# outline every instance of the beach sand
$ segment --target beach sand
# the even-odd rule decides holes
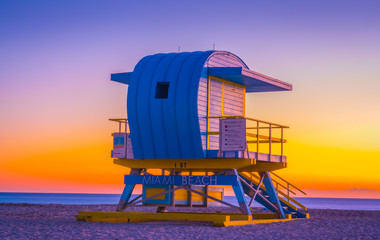
[[[285,222],[243,226],[221,227],[214,227],[207,223],[174,222],[148,223],[106,223],[77,221],[75,217],[79,211],[114,211],[117,205],[71,205],[49,204],[0,204],[0,239],[380,239],[380,211],[326,210],[308,210],[312,218]],[[141,211],[141,207],[135,207],[134,211]],[[217,208],[223,211],[226,208]]]

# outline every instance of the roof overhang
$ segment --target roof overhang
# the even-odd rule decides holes
[[[117,73],[111,74],[111,81],[113,81],[129,85],[130,80],[132,73],[133,72],[125,72],[123,73]]]
[[[246,86],[246,92],[259,92],[280,91],[292,91],[292,84],[287,83],[282,81],[253,71],[248,69],[244,69],[241,67],[208,67],[208,76],[214,76],[220,78],[242,85]]]
[[[292,91],[292,85],[283,81],[276,79],[254,71],[240,67],[208,67],[208,75],[224,79],[241,85],[246,86],[246,92],[258,92],[281,91]],[[111,74],[111,80],[117,82],[124,84],[129,84],[131,78],[132,72],[125,72],[123,73],[117,73]]]

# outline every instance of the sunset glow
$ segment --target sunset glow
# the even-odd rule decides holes
[[[291,126],[285,132],[285,154],[288,158],[288,167],[277,174],[310,193],[309,197],[347,197],[380,198],[380,88],[380,30],[380,3],[373,1],[343,1],[339,4],[328,1],[294,1],[290,4],[280,1],[273,4],[256,1],[241,1],[233,7],[216,1],[212,3],[199,1],[166,4],[119,1],[97,1],[89,5],[72,1],[58,3],[26,1],[22,4],[4,0],[0,4],[0,104],[0,192],[52,192],[121,193],[123,186],[123,176],[129,169],[113,164],[110,154],[112,143],[111,133],[117,130],[117,124],[109,122],[108,118],[126,117],[127,86],[110,81],[110,73],[132,71],[136,63],[145,55],[164,52],[184,51],[208,50],[214,47],[235,53],[254,71],[264,72],[271,76],[293,84],[293,92],[252,93],[247,95],[246,116]]]

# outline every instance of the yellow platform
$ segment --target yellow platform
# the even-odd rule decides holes
[[[249,225],[263,223],[284,222],[293,220],[290,214],[284,219],[278,219],[276,214],[259,214],[245,215],[234,213],[205,213],[183,212],[150,213],[144,212],[87,212],[81,211],[76,217],[78,221],[95,222],[122,223],[122,222],[129,223],[159,221],[184,221],[207,222],[212,222],[214,226],[222,227],[242,225]]]
[[[174,169],[180,171],[187,171],[191,170],[196,171],[216,171],[226,169],[236,169],[239,171],[251,171],[255,172],[268,171],[272,171],[287,167],[287,162],[275,162],[259,161],[255,159],[243,158],[208,158],[206,159],[114,159],[114,163],[123,166],[130,168],[136,168],[165,169],[169,170]]]

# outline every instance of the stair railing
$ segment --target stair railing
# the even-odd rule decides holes
[[[289,197],[289,193],[296,195],[296,193],[289,188],[293,187],[296,190],[304,195],[307,195],[307,193],[303,191],[299,188],[294,185],[278,175],[273,172],[271,172],[271,175],[274,176],[282,181],[286,184],[286,187],[278,181],[277,180],[272,178],[273,182],[277,183],[276,184],[276,188],[278,191],[278,186],[280,185],[282,187],[287,190],[287,194]],[[289,202],[289,199],[288,200]]]
[[[277,185],[275,186],[277,193],[283,197],[285,201],[289,203],[291,202],[297,205],[306,211],[307,211],[307,208],[292,197],[291,198],[290,193],[294,195],[297,193],[290,188],[292,187],[304,195],[306,195],[306,193],[297,187],[287,181],[276,174],[272,172],[270,172],[270,173],[272,177],[272,182]],[[252,176],[257,180],[254,182],[258,183],[261,177],[256,174],[257,173],[252,173]],[[273,178],[273,176],[285,182],[285,185],[274,178]],[[282,189],[279,189],[279,185],[280,186],[287,192],[283,192]],[[262,186],[261,187],[265,189],[265,188],[266,187]]]

